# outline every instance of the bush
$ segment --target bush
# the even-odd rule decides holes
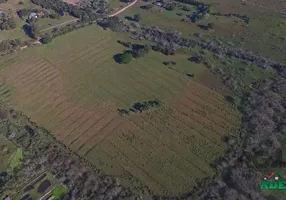
[[[118,61],[120,64],[127,64],[131,62],[132,60],[132,54],[130,52],[126,51],[120,56],[120,57]]]
[[[47,44],[51,42],[53,41],[51,40],[53,40],[51,36],[46,36],[42,37],[41,41],[43,44]]]

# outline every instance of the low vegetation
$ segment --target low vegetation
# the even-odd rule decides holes
[[[150,101],[141,102],[143,103],[139,102],[133,104],[132,108],[128,109],[130,110],[122,109],[118,109],[118,111],[120,114],[121,115],[131,115],[133,113],[139,112],[143,112],[149,110],[153,108],[157,108],[161,106],[162,103],[158,100],[148,100]]]
[[[20,168],[22,164],[23,160],[23,152],[21,148],[18,148],[16,152],[13,154],[11,156],[9,160],[9,166],[12,170],[16,170]]]

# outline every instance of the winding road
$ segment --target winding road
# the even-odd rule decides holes
[[[130,3],[126,6],[122,8],[116,12],[112,14],[109,14],[108,17],[113,17],[123,12],[130,7],[131,7],[136,4],[139,0],[134,0],[134,1]],[[67,24],[74,22],[75,22],[79,19],[74,19],[67,21],[60,24],[55,25],[45,29],[39,31],[42,32],[46,31],[50,29],[51,29]]]

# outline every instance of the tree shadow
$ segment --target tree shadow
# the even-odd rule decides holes
[[[194,78],[194,74],[187,73],[186,75],[191,78]]]
[[[131,16],[127,16],[124,18],[130,21],[135,21],[134,18],[130,17]]]
[[[32,32],[32,31],[31,27],[27,24],[26,24],[22,26],[22,28],[26,35],[29,36],[29,37],[34,39]]]
[[[123,54],[121,53],[119,53],[115,55],[114,54],[113,58],[115,61],[115,62],[119,63],[119,61],[121,57]]]

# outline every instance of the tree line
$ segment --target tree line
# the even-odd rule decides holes
[[[278,72],[281,76],[286,77],[286,67],[285,65],[259,55],[257,55],[252,52],[246,50],[240,49],[222,44],[216,44],[215,42],[202,39],[189,39],[182,37],[181,33],[174,31],[166,31],[156,27],[150,28],[142,28],[142,31],[139,33],[133,34],[134,37],[140,40],[144,40],[143,39],[151,41],[158,45],[160,45],[171,50],[177,50],[183,48],[187,48],[199,47],[206,50],[210,51],[219,56],[226,56],[231,58],[235,58],[240,60],[249,62],[255,64],[259,67],[263,69],[267,69],[271,67]]]

